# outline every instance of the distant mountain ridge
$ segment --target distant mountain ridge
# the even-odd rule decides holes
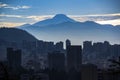
[[[59,14],[57,15],[51,19],[44,20],[36,23],[32,25],[25,27],[18,27],[21,29],[25,30],[29,32],[39,39],[48,40],[53,40],[51,41],[57,40],[57,41],[61,40],[63,41],[67,38],[71,39],[72,41],[77,43],[77,41],[81,41],[81,42],[86,40],[97,41],[97,42],[100,41],[104,41],[108,40],[107,41],[120,43],[120,38],[118,37],[120,33],[120,26],[104,25],[99,24],[92,21],[80,22],[78,22],[70,18],[65,15],[61,14]]]

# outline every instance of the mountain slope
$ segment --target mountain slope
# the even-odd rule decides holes
[[[29,24],[24,24],[20,26],[16,26],[19,28],[19,27],[22,28],[27,27],[32,25]]]
[[[0,40],[2,40],[12,42],[22,42],[24,40],[30,41],[34,41],[37,40],[37,39],[27,32],[26,31],[14,28],[0,28]]]

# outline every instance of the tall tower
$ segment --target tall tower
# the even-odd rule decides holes
[[[10,68],[16,70],[20,68],[21,66],[21,50],[13,50],[13,48],[7,48],[7,56],[8,64]]]
[[[58,41],[55,45],[55,50],[58,51],[62,52],[64,50],[63,47],[63,42],[61,40],[59,43]]]
[[[53,53],[49,53],[48,56],[49,69],[52,70],[52,69],[60,71],[63,70],[61,71],[65,70],[65,57],[64,53],[58,52],[51,52]]]
[[[83,54],[87,54],[91,53],[93,49],[92,42],[93,41],[84,41],[83,44]],[[85,55],[85,57],[86,57],[86,56]]]
[[[72,69],[77,70],[79,70],[81,66],[82,62],[82,50],[81,46],[79,46],[73,45],[75,46],[71,45],[73,46],[68,46],[67,49],[67,67],[68,71]]]
[[[71,44],[71,42],[68,38],[66,41],[66,50],[68,45],[69,47]]]
[[[98,80],[98,74],[97,76],[98,72],[98,69],[96,65],[92,64],[83,64],[81,68],[82,68],[81,71],[81,77],[82,79],[80,80]],[[87,76],[87,77],[86,78],[86,76]]]

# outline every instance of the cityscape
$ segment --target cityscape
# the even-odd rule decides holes
[[[120,0],[0,0],[0,80],[120,80],[120,22]]]
[[[9,43],[11,42],[0,41],[0,47],[6,46],[5,50],[6,54],[6,60],[0,62],[0,79],[3,80],[119,80],[120,78],[120,53],[120,44],[116,44],[112,45],[107,41],[102,42],[92,43],[92,41],[85,41],[84,40],[83,45],[72,45],[70,40],[68,38],[65,43],[65,50],[64,47],[64,43],[61,41],[54,44],[54,42],[49,42],[38,40],[34,42],[27,41],[23,41],[21,45],[14,42]],[[23,53],[26,52],[25,54]],[[98,58],[97,56],[98,54]]]

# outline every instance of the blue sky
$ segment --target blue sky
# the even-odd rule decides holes
[[[34,23],[41,20],[45,19],[50,18],[56,14],[65,14],[74,19],[79,21],[83,21],[90,20],[95,21],[101,24],[105,24],[108,23],[114,25],[119,25],[120,23],[120,0],[0,0],[0,26],[6,26],[11,27],[21,25],[27,23]],[[107,16],[107,21],[106,19]],[[101,17],[102,15],[102,19]]]

